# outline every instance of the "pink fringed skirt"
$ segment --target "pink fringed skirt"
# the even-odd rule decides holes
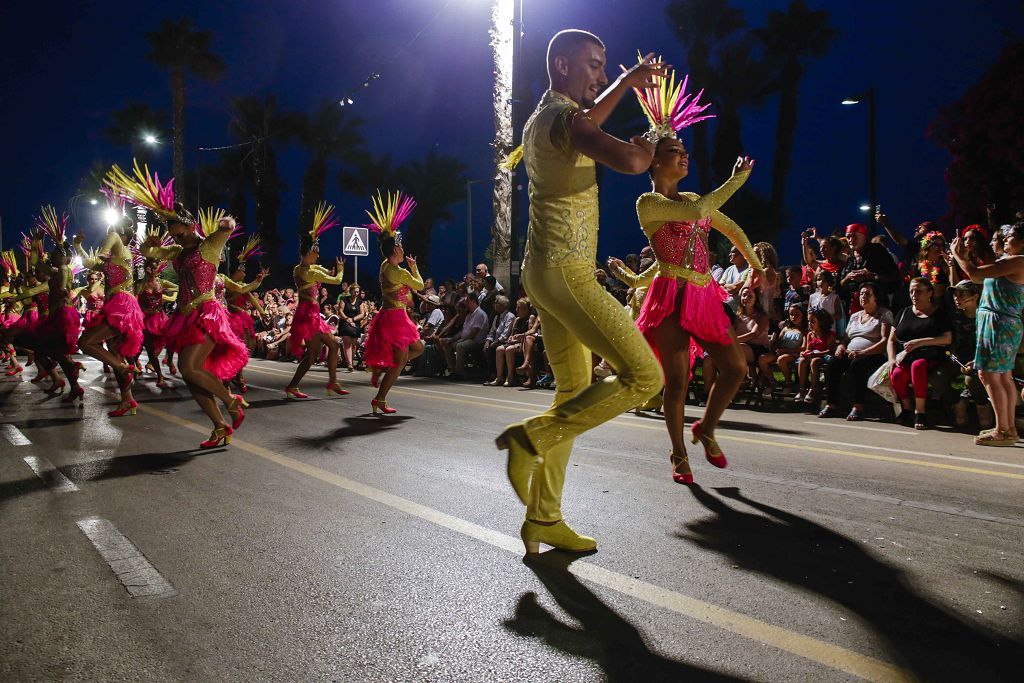
[[[40,322],[40,316],[37,308],[32,308],[24,311],[21,316],[14,321],[10,328],[11,333],[17,335],[29,334],[33,332],[35,328]]]
[[[420,332],[404,309],[385,309],[375,315],[367,332],[364,350],[364,359],[367,366],[374,368],[390,368],[394,366],[396,353],[403,351],[420,339]]]
[[[88,329],[102,323],[103,322],[103,318],[101,310],[90,309],[85,312],[82,320],[83,324],[83,329]]]
[[[153,341],[153,351],[157,354],[166,346],[165,334],[170,318],[161,310],[159,309],[150,313],[144,313],[144,331]]]
[[[249,356],[247,347],[235,334],[231,328],[229,317],[224,306],[217,301],[212,300],[203,303],[187,315],[176,311],[171,317],[164,331],[164,340],[169,351],[177,354],[186,346],[202,344],[208,336],[214,343],[214,347],[205,361],[204,367],[222,381],[235,377],[246,366]]]
[[[305,353],[306,345],[313,336],[320,333],[332,334],[332,330],[321,317],[318,305],[311,301],[301,301],[295,311],[289,337],[289,352],[297,358],[301,358]]]
[[[72,355],[77,351],[79,337],[81,333],[81,318],[76,308],[72,306],[64,306],[59,309],[51,312],[35,328],[32,335],[34,338],[30,346],[40,351],[57,356]]]
[[[107,299],[101,311],[102,320],[119,336],[116,349],[117,353],[127,358],[131,358],[139,354],[142,346],[144,318],[137,299],[126,292],[117,292]]]
[[[229,311],[229,317],[231,326],[234,332],[243,342],[255,336],[255,328],[253,318],[246,311]]]
[[[0,315],[0,329],[7,330],[11,330],[20,318],[20,314],[12,312],[8,312]]]
[[[732,323],[722,307],[728,296],[718,283],[713,280],[703,287],[689,281],[685,282],[680,305],[678,322],[682,328],[699,341],[721,344],[729,344],[731,339],[728,333]],[[649,288],[640,313],[637,319],[637,326],[658,355],[654,332],[659,325],[674,312],[680,285],[675,278],[657,276]]]

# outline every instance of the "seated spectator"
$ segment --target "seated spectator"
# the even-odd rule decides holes
[[[432,294],[425,297],[423,303],[426,310],[426,314],[421,331],[421,337],[425,340],[433,336],[444,325],[444,315],[441,309],[441,298],[436,294]]]
[[[982,286],[965,279],[957,283],[952,289],[956,309],[952,316],[953,330],[952,354],[965,379],[965,387],[960,394],[958,401],[953,407],[955,425],[963,430],[969,426],[969,405],[974,404],[979,428],[982,430],[991,428],[994,424],[994,416],[987,392],[979,377],[974,365],[977,343],[977,314]]]
[[[821,270],[816,274],[815,279],[816,290],[809,296],[809,310],[823,310],[828,312],[833,323],[833,331],[837,331],[841,320],[844,316],[842,303],[838,294],[834,291],[835,283],[835,275],[825,270]]]
[[[503,295],[497,295],[494,300],[494,315],[484,341],[483,352],[488,377],[497,377],[497,362],[496,355],[497,349],[503,347],[507,342],[512,333],[513,324],[516,316],[509,309],[509,299]]]
[[[805,337],[798,364],[799,389],[793,401],[811,404],[816,402],[820,393],[819,386],[819,378],[827,356],[833,352],[836,346],[836,337],[832,329],[833,323],[832,316],[824,309],[814,309],[808,312],[809,319],[808,332]]]
[[[483,288],[479,295],[479,302],[480,306],[485,312],[489,320],[494,314],[494,303],[498,294],[496,279],[491,275],[486,275],[483,281]]]
[[[925,413],[929,372],[937,367],[944,352],[952,342],[952,322],[945,308],[938,305],[934,298],[934,285],[923,276],[912,279],[909,288],[911,305],[901,310],[895,317],[895,322],[888,339],[888,358],[891,365],[891,377],[893,388],[903,407],[897,422],[906,426],[912,424],[917,429],[927,429],[928,425]],[[913,402],[909,393],[913,387]]]
[[[293,313],[289,311],[285,314],[277,328],[267,333],[265,337],[265,346],[268,360],[276,360],[283,357],[279,350],[283,348],[287,349],[287,341],[289,337],[292,323]]]
[[[893,323],[893,316],[890,310],[881,305],[879,299],[880,289],[873,283],[862,283],[859,295],[859,303],[861,310],[851,316],[846,328],[843,341],[825,362],[825,372],[827,395],[826,405],[818,414],[819,419],[837,416],[843,382],[848,381],[852,388],[852,407],[846,419],[850,421],[862,420],[865,400],[868,392],[867,382],[873,372],[886,361],[886,346]]]
[[[732,247],[729,252],[728,257],[730,265],[724,271],[718,281],[730,296],[729,304],[735,310],[738,306],[738,293],[745,282],[746,272],[748,265],[746,259],[737,247]]]
[[[759,304],[757,290],[744,285],[739,291],[739,307],[735,315],[733,327],[737,343],[748,365],[754,365],[749,371],[752,376],[762,355],[770,353],[769,326],[768,316],[764,313]],[[710,355],[704,357],[703,372],[706,394],[711,385],[709,378],[714,377],[716,370]]]
[[[793,372],[797,358],[803,348],[807,325],[807,315],[802,303],[793,303],[788,309],[788,318],[781,323],[778,332],[770,337],[772,352],[762,355],[758,362],[762,381],[762,398],[770,401],[775,383],[771,365],[778,364],[785,383],[784,393],[789,393],[794,383]]]
[[[537,317],[531,313],[530,304],[528,298],[522,298],[517,301],[515,317],[506,342],[494,348],[496,375],[493,381],[485,383],[489,386],[503,385],[509,387],[513,386],[513,382],[516,354],[522,351],[524,338],[527,334],[537,323]]]
[[[450,371],[449,379],[456,381],[465,379],[465,365],[467,357],[470,353],[476,353],[482,348],[484,339],[487,333],[488,325],[487,315],[480,306],[477,294],[473,292],[466,297],[467,314],[462,327],[456,336],[441,340],[441,347],[445,354],[448,367]]]

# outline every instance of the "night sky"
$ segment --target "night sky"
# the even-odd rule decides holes
[[[378,70],[382,77],[359,94],[352,108],[369,122],[364,131],[374,152],[391,154],[396,161],[423,157],[432,147],[464,161],[469,179],[492,176],[492,59],[488,40],[489,0],[266,1],[145,3],[81,0],[9,4],[0,21],[3,51],[0,63],[0,129],[3,133],[0,196],[5,245],[11,246],[43,203],[66,207],[94,159],[130,164],[130,151],[112,146],[102,137],[112,112],[135,100],[170,110],[169,76],[146,61],[145,35],[165,17],[192,16],[198,28],[211,30],[228,70],[219,82],[188,81],[186,123],[187,162],[203,162],[195,147],[232,144],[227,127],[232,96],[275,93],[282,109],[308,110],[357,86],[366,74]],[[857,207],[867,200],[866,107],[841,107],[840,99],[874,84],[878,96],[879,200],[896,225],[906,225],[944,213],[946,153],[924,137],[939,107],[956,101],[1013,38],[1007,31],[1024,26],[1020,2],[924,0],[894,2],[811,0],[811,8],[827,7],[840,36],[827,56],[810,64],[801,87],[800,118],[787,204],[793,222],[777,243],[784,262],[796,262],[798,227],[813,225],[829,230],[863,218]],[[637,49],[662,53],[680,69],[685,69],[684,50],[671,31],[659,0],[525,0],[525,30],[546,38],[559,28],[578,27],[595,31],[608,45],[609,67],[633,61]],[[646,176],[628,177],[609,173],[602,188],[600,255],[626,254],[645,243],[633,210],[636,196],[648,188]],[[759,161],[749,185],[768,193],[778,100],[773,96],[763,108],[743,112],[746,152]],[[435,227],[431,274],[440,277],[462,274],[466,264],[466,214],[462,203],[453,207],[453,220]],[[277,145],[281,174],[288,186],[280,217],[286,259],[294,250],[295,223],[306,153],[296,146]],[[474,258],[479,259],[488,242],[491,217],[489,185],[474,185]],[[331,168],[327,199],[339,205],[344,224],[363,224],[367,198],[344,195],[335,183],[336,167]],[[77,203],[72,225],[97,241],[103,228],[95,207]],[[770,9],[784,9],[788,2],[732,0],[757,27]],[[166,143],[152,161],[163,177],[171,174],[171,147]],[[324,257],[341,247],[339,235],[325,240]],[[769,226],[743,225],[755,242]],[[407,50],[399,50],[437,14],[436,18]],[[632,97],[620,106],[637,107]]]

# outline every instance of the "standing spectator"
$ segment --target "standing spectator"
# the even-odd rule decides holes
[[[846,233],[852,252],[840,272],[837,289],[840,297],[844,302],[844,312],[851,313],[859,309],[859,304],[856,300],[860,284],[866,281],[875,281],[879,283],[887,301],[899,279],[898,267],[887,250],[882,245],[868,241],[868,227],[862,224],[852,224],[847,226]]]
[[[497,295],[494,300],[494,315],[483,345],[483,352],[488,378],[496,371],[496,361],[495,356],[496,350],[506,344],[511,334],[515,316],[509,309],[509,299],[503,295]]]
[[[809,301],[809,295],[803,285],[803,269],[799,266],[790,266],[785,269],[788,287],[784,295],[784,307],[787,312],[795,304],[801,304],[806,307]]]
[[[802,244],[804,263],[802,284],[813,287],[815,274],[820,270],[824,270],[837,275],[843,267],[848,257],[845,251],[846,246],[843,240],[835,235],[823,238],[818,237],[816,229],[812,228],[802,233]]]
[[[845,330],[844,341],[825,362],[825,373],[827,393],[827,404],[818,414],[819,418],[833,417],[837,414],[843,382],[848,381],[852,387],[852,407],[846,419],[850,421],[863,420],[863,411],[868,389],[867,382],[873,372],[885,362],[887,341],[893,324],[893,316],[890,310],[881,305],[879,301],[880,290],[875,283],[867,282],[862,284],[858,295],[861,310],[851,316]]]
[[[486,279],[490,273],[487,265],[483,263],[478,263],[475,268],[475,273],[476,279],[482,281]],[[496,288],[498,292],[503,292],[504,290],[500,283],[496,283]]]
[[[961,369],[965,379],[965,387],[961,393],[958,401],[954,406],[954,423],[959,428],[965,428],[968,423],[968,408],[971,403],[975,406],[979,426],[982,430],[990,428],[993,422],[993,415],[989,398],[975,368],[975,358],[977,346],[977,315],[982,287],[968,280],[961,280],[952,289],[956,309],[953,314],[953,339],[952,352]]]
[[[934,286],[934,297],[937,302],[944,299],[945,292],[951,281],[950,277],[949,266],[943,257],[946,253],[946,239],[940,231],[933,231],[926,234],[921,240],[921,247],[919,252],[918,271],[919,276],[929,280]],[[951,280],[955,282],[959,280]]]
[[[882,226],[886,233],[899,249],[898,253],[900,270],[906,282],[918,275],[917,268],[920,258],[921,241],[928,233],[938,231],[939,227],[931,221],[924,221],[919,224],[914,231],[913,236],[909,239],[894,230],[885,214],[876,210],[875,218],[877,223]]]
[[[820,270],[815,277],[816,290],[809,297],[809,310],[823,310],[829,313],[832,321],[832,329],[837,332],[843,313],[843,307],[838,294],[834,291],[835,283],[835,275],[825,270]]]
[[[781,303],[782,293],[782,276],[778,270],[779,260],[775,248],[767,242],[759,242],[754,244],[752,248],[764,267],[762,278],[759,288],[759,300],[761,308],[768,316],[773,330],[782,317]],[[748,269],[746,273],[745,279],[749,285],[753,272]]]
[[[925,412],[929,371],[937,367],[943,351],[952,343],[952,322],[944,307],[940,307],[934,298],[934,286],[928,279],[921,277],[912,278],[909,288],[911,305],[898,312],[888,340],[888,356],[891,367],[891,379],[894,390],[903,407],[897,422],[921,430],[928,428]],[[914,390],[912,399],[910,392],[911,386]]]
[[[825,357],[834,351],[836,344],[836,337],[832,331],[833,321],[831,315],[822,309],[814,309],[809,312],[809,330],[805,338],[798,365],[799,389],[794,401],[798,403],[802,401],[807,404],[814,404],[819,394],[819,377],[825,361]]]
[[[1012,374],[1017,350],[1020,346],[1023,331],[1021,315],[1024,304],[1024,222],[1019,221],[1006,231],[1004,245],[1005,257],[990,265],[974,266],[967,257],[967,247],[958,239],[953,242],[953,253],[959,265],[974,283],[982,280],[984,285],[977,314],[977,345],[975,364],[993,405],[996,417],[995,429],[981,432],[974,443],[986,446],[1013,446],[1018,439],[1014,418],[1015,407],[1018,395]]]
[[[467,354],[479,351],[487,334],[488,322],[486,313],[480,308],[477,294],[473,292],[467,295],[466,300],[467,314],[461,330],[455,338],[442,339],[442,348],[445,353],[448,366],[451,371],[449,379],[456,381],[465,379],[465,366]]]
[[[354,362],[355,348],[363,332],[362,323],[367,316],[368,305],[361,297],[361,287],[357,284],[352,284],[348,289],[347,295],[342,301],[339,307],[340,320],[338,330],[342,343],[343,358],[348,372],[354,372]]]

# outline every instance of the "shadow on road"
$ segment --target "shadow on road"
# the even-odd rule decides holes
[[[693,497],[716,516],[687,523],[678,536],[703,548],[724,555],[747,571],[756,572],[821,595],[857,615],[883,638],[893,658],[924,680],[996,680],[1020,678],[1020,662],[1024,660],[1024,643],[963,620],[915,592],[902,571],[870,555],[859,542],[806,519],[746,497],[735,487],[716,488],[722,499],[697,486],[689,486]],[[726,504],[722,497],[744,504],[766,516],[742,511]]]
[[[597,596],[569,571],[569,565],[580,556],[554,550],[538,555],[527,555],[523,561],[537,576],[550,592],[560,607],[581,624],[579,628],[565,623],[537,602],[536,593],[527,592],[518,600],[514,617],[504,622],[505,627],[521,635],[536,637],[555,649],[576,657],[583,657],[593,660],[602,667],[609,681],[734,681],[738,679],[664,657],[650,650],[637,628],[600,600]]]
[[[346,439],[374,434],[398,428],[402,422],[415,418],[405,415],[394,415],[385,417],[363,416],[348,417],[343,420],[344,426],[333,429],[317,435],[304,435],[292,434],[280,440],[278,445],[283,448],[330,450],[331,445]]]

